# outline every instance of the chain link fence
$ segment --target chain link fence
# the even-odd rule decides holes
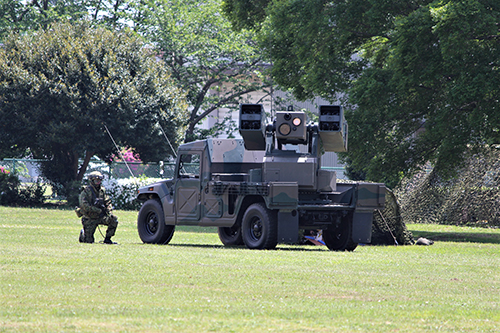
[[[110,164],[97,160],[91,160],[85,174],[87,174],[93,171],[99,171],[108,177],[108,179],[121,179],[133,177],[162,178],[172,178],[174,174],[175,162],[168,162],[150,163],[146,164],[133,162],[114,162]],[[39,169],[39,165],[46,161],[38,159],[5,159],[0,161],[0,167],[16,174],[23,183],[32,183],[38,181],[41,177]]]

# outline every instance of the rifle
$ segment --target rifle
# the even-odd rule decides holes
[[[93,206],[98,208],[101,209],[100,218],[104,217],[105,215],[109,217],[110,213],[107,206],[105,205],[104,200],[104,199],[98,197],[92,185],[90,185],[90,188],[95,199],[93,205]]]
[[[96,198],[94,202],[94,206],[100,209],[101,209],[101,211],[100,218],[101,218],[106,215],[107,216],[111,215],[109,213],[108,207],[105,205],[104,200],[105,199],[97,198]]]

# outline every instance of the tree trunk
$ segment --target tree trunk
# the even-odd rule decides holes
[[[187,143],[195,140],[194,133],[194,129],[196,124],[192,123],[190,123],[187,129],[184,140],[184,143]]]
[[[85,173],[86,171],[91,158],[94,154],[96,152],[90,151],[86,151],[86,154],[83,162],[80,168],[76,178],[77,181],[82,181]]]

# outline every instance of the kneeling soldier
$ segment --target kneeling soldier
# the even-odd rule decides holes
[[[108,225],[104,242],[106,244],[117,244],[110,240],[114,235],[118,225],[118,218],[112,214],[111,200],[106,196],[105,189],[101,184],[104,175],[97,171],[93,171],[88,175],[89,185],[84,188],[79,197],[79,201],[80,207],[79,211],[83,215],[82,220],[83,228],[80,234],[79,242],[92,243],[94,242],[94,234],[98,225]]]

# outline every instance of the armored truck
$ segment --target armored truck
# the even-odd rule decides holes
[[[348,128],[341,105],[324,105],[319,107],[319,121],[307,123],[306,113],[292,109],[276,112],[273,122],[267,123],[264,108],[259,104],[240,104],[239,129],[242,139],[209,139],[187,143],[179,146],[174,177],[140,188],[138,192],[138,199],[143,203],[138,215],[138,233],[143,243],[166,244],[172,239],[176,225],[217,227],[220,240],[226,246],[243,245],[250,249],[273,249],[280,243],[297,243],[300,236],[312,230],[321,230],[324,243],[331,251],[353,251],[359,243],[370,243],[373,213],[378,209],[383,209],[385,202],[385,184],[364,182],[342,183],[337,181],[336,172],[321,168],[321,157],[325,151],[346,152]]]

